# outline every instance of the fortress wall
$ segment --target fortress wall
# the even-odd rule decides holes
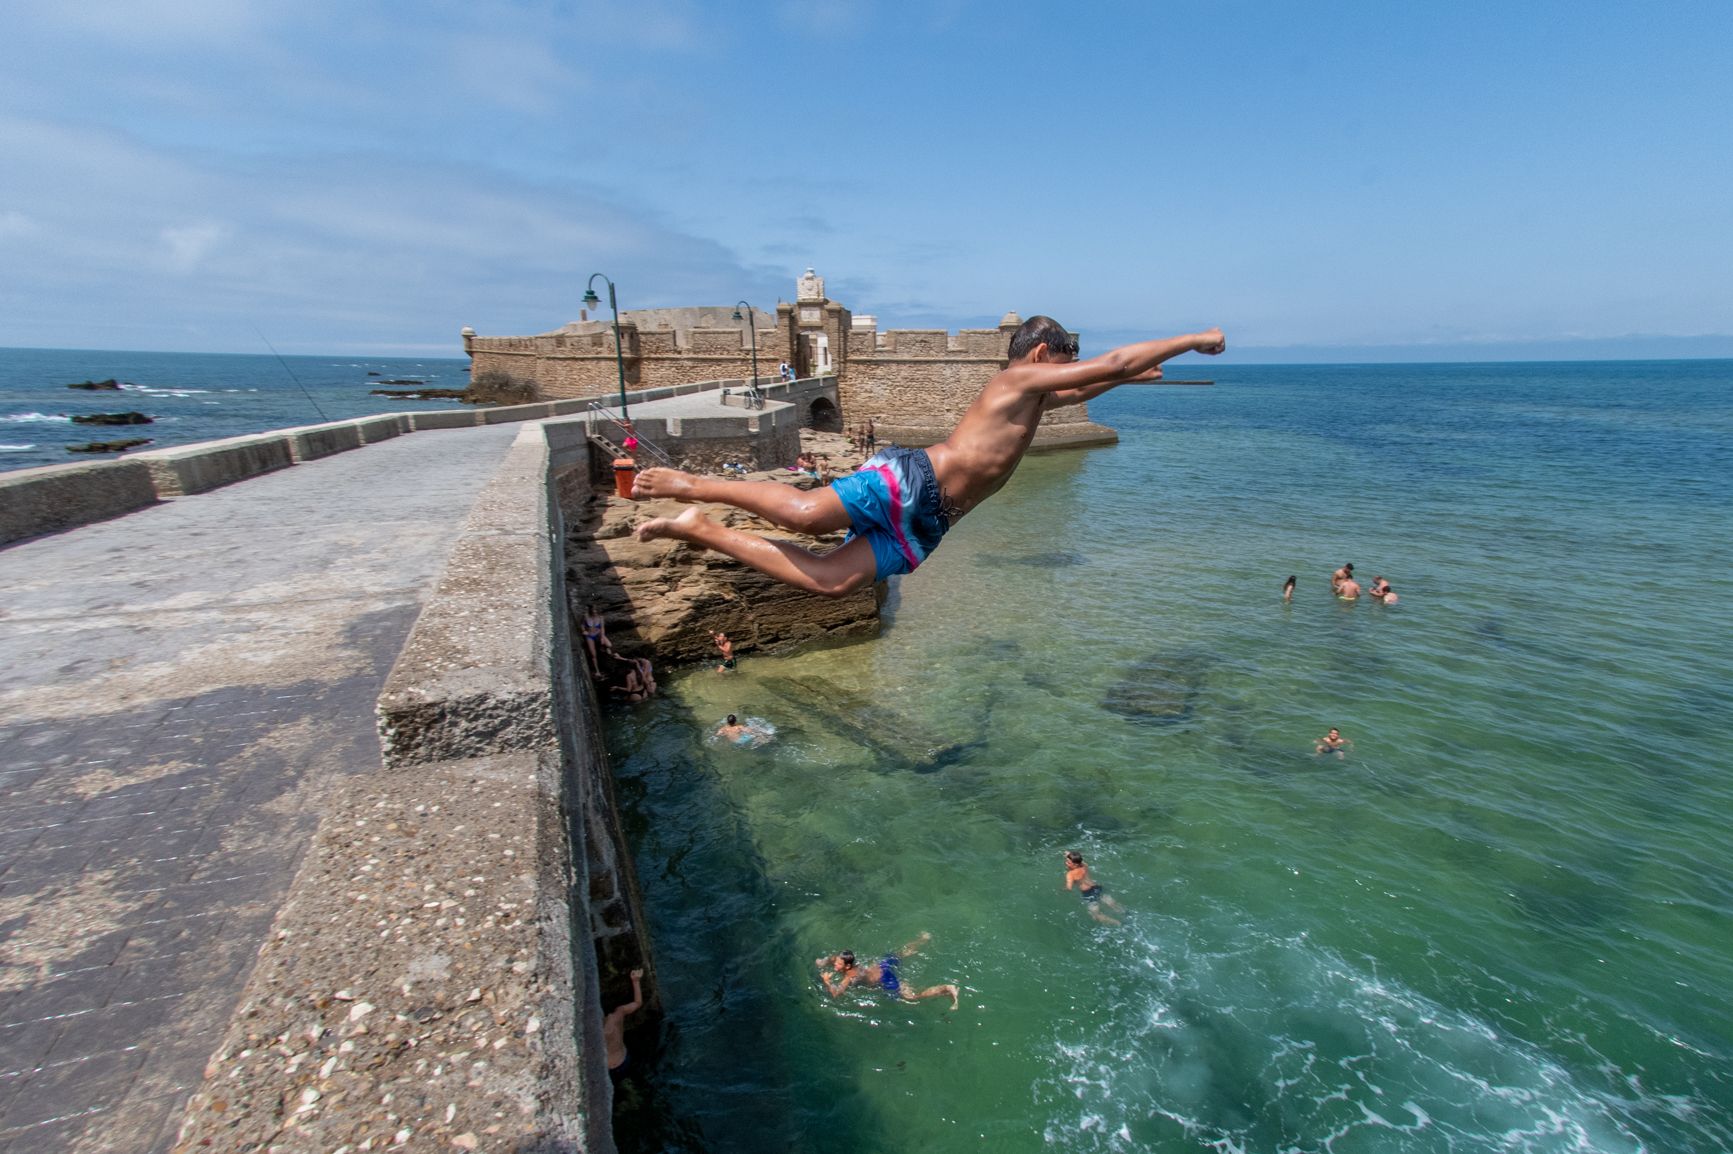
[[[478,351],[472,355],[471,376],[493,369],[536,382],[541,397],[551,400],[581,397],[601,397],[618,392],[618,370],[610,342],[607,352],[595,356],[560,352]],[[721,351],[701,353],[683,349],[679,354],[625,359],[627,390],[669,387],[728,378],[745,379],[751,375],[752,359],[750,349],[733,347],[740,334],[736,330],[725,330],[710,335],[700,331],[693,335]],[[760,377],[773,377],[779,362],[790,359],[787,350],[769,346],[762,338],[757,352]],[[671,334],[646,334],[659,337]]]
[[[907,356],[882,354],[867,356],[851,356],[846,375],[839,379],[839,395],[846,422],[855,424],[872,417],[877,425],[952,427],[987,382],[1005,365],[1003,359],[955,356]],[[883,442],[887,437],[880,431],[878,439]]]

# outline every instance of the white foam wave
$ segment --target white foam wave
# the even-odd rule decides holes
[[[6,444],[0,443],[0,452],[16,452],[27,451],[35,448],[35,444]]]
[[[128,382],[122,382],[120,388],[125,391],[139,393],[147,396],[176,397],[184,398],[189,396],[207,393],[211,390],[174,387],[166,387],[160,388]]]
[[[1238,948],[1195,949],[1191,929],[1173,928],[1170,941],[1155,939],[1150,922],[1125,937],[1110,968],[1124,970],[1140,993],[1086,1024],[1059,1025],[1034,1097],[1048,1105],[1043,1135],[1055,1149],[1117,1152],[1147,1147],[1153,1125],[1208,1150],[1248,1150],[1298,1140],[1297,1149],[1341,1149],[1341,1142],[1382,1144],[1373,1131],[1413,1143],[1425,1131],[1446,1147],[1638,1153],[1647,1147],[1634,1116],[1662,1104],[1596,1085],[1594,1071],[1572,1071],[1550,1053],[1477,1019],[1321,950],[1304,938],[1244,940]],[[1224,1098],[1223,1087],[1259,1086],[1255,1107],[1238,1091]]]
[[[36,412],[28,412],[19,414],[7,414],[0,417],[0,422],[9,423],[71,423],[71,416],[67,414],[48,414]]]

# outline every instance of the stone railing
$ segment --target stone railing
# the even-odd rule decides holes
[[[416,431],[534,420],[583,411],[583,401],[556,401],[521,405],[388,414],[132,453],[115,461],[48,466],[0,473],[0,545],[112,518],[166,500],[197,494],[308,461]]]
[[[526,426],[478,500],[378,699],[383,768],[331,786],[318,834],[269,933],[236,1014],[188,1108],[177,1151],[268,1149],[287,1152],[404,1148],[611,1153],[611,1096],[601,1035],[601,973],[647,965],[636,886],[618,827],[592,686],[574,672],[564,578],[564,526],[557,492],[587,486],[590,464],[582,421]]]

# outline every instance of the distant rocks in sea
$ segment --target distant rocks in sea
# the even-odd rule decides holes
[[[153,423],[153,418],[141,412],[135,411],[113,413],[79,414],[71,415],[71,421],[76,424],[93,425],[139,425]]]
[[[71,389],[93,391],[117,391],[121,390],[121,384],[116,379],[110,378],[102,381],[87,380],[82,382],[66,384],[67,388]]]
[[[67,445],[66,451],[76,453],[101,453],[120,452],[152,443],[151,438],[137,438],[116,441],[100,442],[95,441],[80,445]]]
[[[389,379],[382,379],[376,383],[387,385],[426,385],[426,380],[422,378],[391,378]]]
[[[370,395],[412,399],[435,400],[443,399],[460,400],[468,400],[467,390],[444,388],[427,388],[423,389],[372,389]],[[397,382],[381,382],[385,383],[399,383]]]

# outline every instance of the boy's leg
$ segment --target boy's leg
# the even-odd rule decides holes
[[[958,986],[951,984],[945,984],[927,988],[915,993],[905,986],[902,991],[905,1000],[913,1001],[943,995],[947,995],[952,999],[952,1009],[958,1008],[960,992]]]
[[[916,953],[920,946],[931,940],[931,932],[923,931],[918,938],[902,947],[898,952],[898,956],[906,958]]]
[[[843,596],[871,582],[878,571],[870,542],[862,536],[822,555],[786,542],[775,541],[716,524],[696,509],[688,509],[675,518],[656,518],[639,527],[637,533],[640,540],[672,537],[723,553],[789,585],[826,596]]]
[[[851,522],[840,498],[829,487],[807,492],[775,481],[745,482],[698,476],[669,468],[652,468],[639,473],[633,485],[634,498],[665,498],[689,503],[708,502],[727,504],[762,517],[783,528],[812,535],[838,531],[848,528]]]

